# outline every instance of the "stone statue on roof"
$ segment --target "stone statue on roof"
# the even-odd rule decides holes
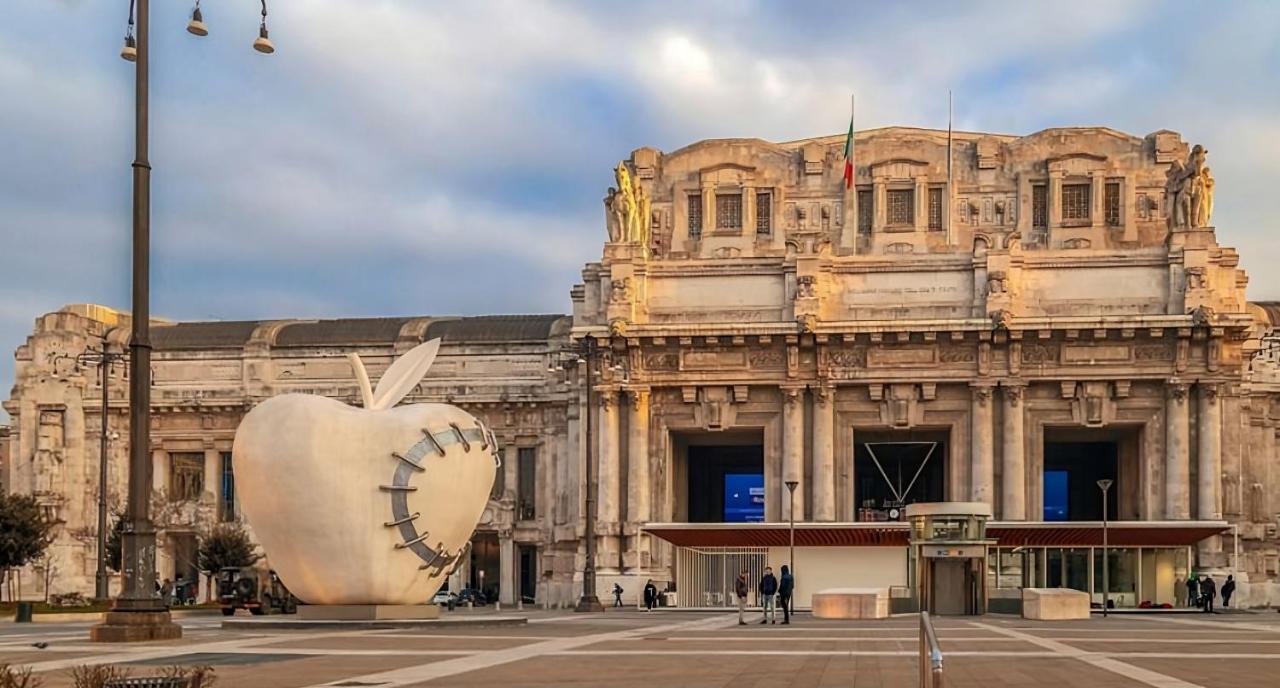
[[[1198,143],[1192,149],[1185,164],[1175,160],[1171,164],[1166,177],[1166,194],[1170,204],[1168,218],[1170,230],[1206,227],[1210,225],[1213,206],[1213,197],[1215,182],[1206,163],[1207,149]]]

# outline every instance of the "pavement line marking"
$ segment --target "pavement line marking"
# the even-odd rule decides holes
[[[1097,667],[1156,688],[1204,688],[1204,687],[1153,671],[1122,662],[1111,657],[1084,651],[1053,639],[1039,637],[1009,628],[1004,628],[980,622],[969,622],[976,627],[983,628],[1026,641],[1056,652],[1062,656],[1076,659]],[[943,648],[944,657],[949,653]]]
[[[826,656],[853,657],[881,657],[918,656],[918,651],[913,650],[869,650],[865,651],[853,650],[569,650],[546,653],[551,656],[602,656],[625,655],[648,656]],[[958,651],[946,652],[945,656],[1017,657],[1057,658],[1059,653],[1039,649],[1038,651]]]
[[[747,642],[858,642],[866,641],[875,642],[881,641],[888,642],[909,642],[913,644],[919,640],[917,636],[850,637],[844,636],[810,636],[802,637],[754,636],[667,636],[669,637],[645,638],[649,640],[682,641]],[[1005,637],[970,637],[952,638],[942,637],[941,640],[949,640],[957,642],[1021,642],[1015,638]]]
[[[729,621],[736,624],[736,617],[726,619],[724,614],[718,616],[654,627],[643,626],[582,636],[551,639],[518,647],[495,650],[491,652],[371,674],[350,677],[313,685],[306,688],[322,688],[339,684],[360,682],[374,684],[388,688],[421,683],[566,650],[607,641],[632,639],[650,633],[685,630],[708,627],[713,628],[727,626]]]
[[[203,652],[240,652],[266,642],[276,642],[289,636],[274,635],[249,636],[215,642],[178,645],[141,645],[124,648],[113,644],[103,644],[102,647],[120,647],[121,651],[71,659],[52,660],[28,665],[34,674],[84,665],[96,665],[159,659]],[[306,635],[306,639],[315,639],[341,634],[335,633]]]
[[[1210,627],[1222,631],[1235,631],[1239,632],[1258,631],[1280,633],[1280,624],[1264,624],[1222,621],[1214,621],[1206,619],[1161,618],[1149,618],[1143,617],[1142,621],[1157,623],[1168,623],[1201,627]]]

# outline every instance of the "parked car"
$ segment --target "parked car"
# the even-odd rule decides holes
[[[218,596],[223,616],[232,616],[238,608],[248,609],[253,616],[279,613],[288,614],[295,613],[298,601],[287,589],[274,571],[264,571],[250,567],[226,567],[217,573]]]
[[[432,603],[439,606],[447,606],[451,603],[457,604],[458,595],[449,591],[439,591],[433,596]]]
[[[485,606],[487,600],[482,591],[476,589],[466,588],[459,592],[457,600],[457,604],[466,604],[470,603],[474,606]]]

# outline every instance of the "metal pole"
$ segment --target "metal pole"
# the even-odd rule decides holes
[[[592,389],[593,385],[593,359],[597,356],[596,341],[592,336],[583,339],[581,351],[585,364],[585,394],[586,406],[585,439],[586,445],[585,460],[585,555],[586,559],[583,574],[583,590],[575,610],[577,612],[603,611],[603,607],[598,598],[596,591],[596,575],[594,561],[596,556],[595,527],[595,485],[593,464],[596,452],[593,440],[592,419],[594,414]]]
[[[106,336],[104,335],[102,345],[102,353],[99,365],[101,377],[101,422],[98,507],[97,564],[95,583],[95,597],[100,600],[109,599],[109,591],[106,562],[107,530],[107,505],[106,498],[108,471],[109,429],[109,397],[110,361]]]
[[[788,480],[785,484],[789,492],[789,564],[791,575],[796,576],[794,561],[794,539],[795,531],[794,527],[795,523],[794,518],[794,494],[799,482],[794,480]]]
[[[1113,482],[1108,479],[1097,480],[1097,485],[1101,488],[1103,500],[1102,508],[1103,514],[1103,617],[1108,617],[1109,595],[1109,543],[1108,534],[1108,491]]]

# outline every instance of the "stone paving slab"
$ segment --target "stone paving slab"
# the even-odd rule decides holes
[[[1218,660],[1159,658],[1142,659],[1131,658],[1125,660],[1129,663],[1166,674],[1176,676],[1185,681],[1208,688],[1270,688],[1280,685],[1280,661],[1269,659],[1256,660],[1244,659]]]
[[[301,688],[323,681],[339,680],[376,671],[442,660],[449,657],[356,657],[346,656],[322,657],[306,657],[258,665],[236,666],[221,666],[216,668],[217,685],[232,688]],[[70,671],[59,671],[42,675],[48,682],[41,688],[73,688]],[[149,675],[155,671],[150,667],[132,667],[134,675]]]

